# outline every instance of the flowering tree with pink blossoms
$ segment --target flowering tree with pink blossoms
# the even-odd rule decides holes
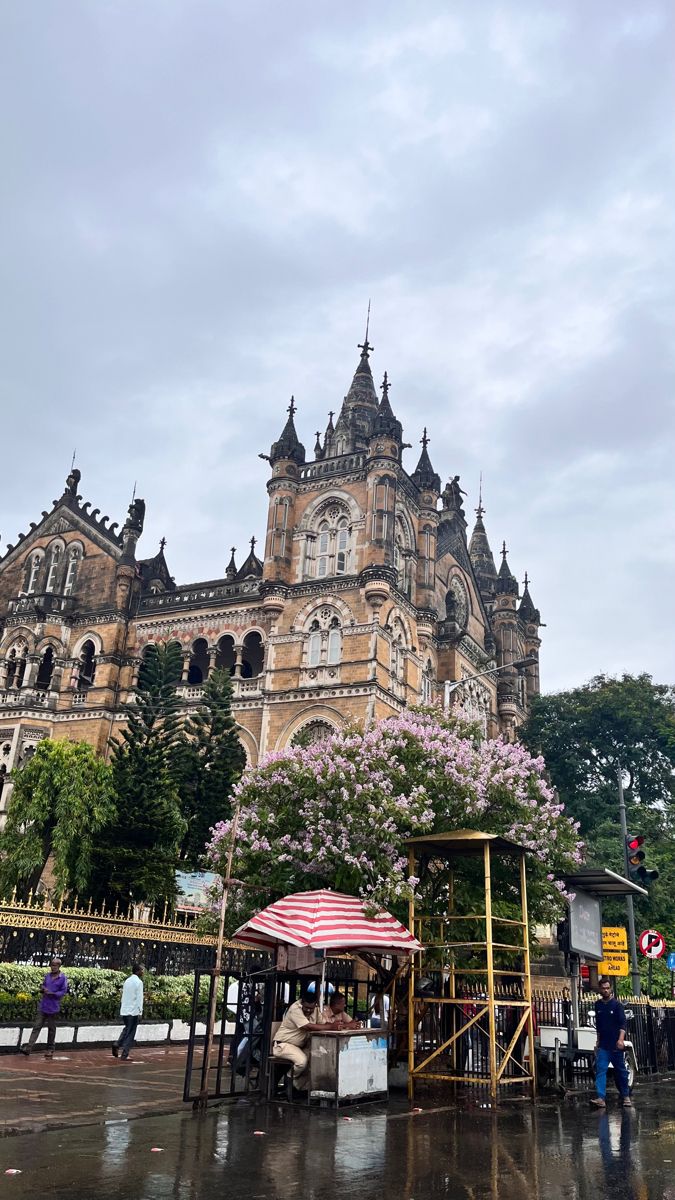
[[[274,752],[244,773],[233,795],[241,801],[233,874],[247,886],[231,888],[228,926],[232,929],[264,905],[293,892],[328,887],[363,896],[373,908],[382,906],[405,918],[409,894],[420,887],[419,880],[409,877],[404,839],[419,834],[469,828],[504,835],[529,849],[528,886],[531,920],[553,919],[560,910],[561,876],[582,862],[576,825],[567,818],[544,777],[544,762],[517,743],[479,740],[473,727],[456,723],[431,710],[407,710],[364,731],[347,729],[317,744]],[[231,823],[216,826],[207,852],[214,869],[222,869],[230,841]],[[515,882],[512,859],[495,865],[506,904]],[[469,894],[478,878],[470,869],[462,873],[462,885]],[[425,881],[425,900],[432,901],[433,871]]]

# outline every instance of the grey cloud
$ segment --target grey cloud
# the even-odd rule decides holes
[[[374,371],[390,371],[393,403],[415,447],[425,421],[432,433],[431,458],[442,473],[460,471],[473,505],[482,468],[493,550],[507,537],[515,572],[531,571],[535,599],[547,621],[543,680],[550,688],[574,683],[600,670],[645,669],[672,679],[675,665],[663,598],[672,594],[675,570],[673,545],[672,290],[672,154],[667,142],[673,13],[665,3],[510,0],[498,5],[340,4],[150,0],[40,7],[34,2],[3,9],[2,142],[6,172],[0,252],[8,297],[0,347],[4,434],[16,466],[5,475],[0,529],[11,542],[58,492],[77,444],[84,493],[115,517],[124,512],[135,478],[148,503],[146,546],[167,534],[171,569],[184,581],[221,573],[233,542],[243,549],[266,522],[265,468],[256,455],[277,436],[291,391],[298,399],[300,434],[308,447],[349,385],[369,295],[373,300]]]

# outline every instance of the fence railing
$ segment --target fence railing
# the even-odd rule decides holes
[[[627,1013],[627,1037],[633,1044],[639,1071],[648,1074],[675,1069],[675,1001],[632,996],[619,998]],[[569,1029],[571,1025],[571,998],[569,989],[555,990],[542,989],[535,992],[534,1001],[537,1024]],[[593,1029],[593,1013],[596,997],[581,994],[579,1005],[580,1027]],[[583,1061],[578,1068],[579,1073],[584,1071]]]

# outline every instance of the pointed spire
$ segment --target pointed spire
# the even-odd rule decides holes
[[[430,440],[425,426],[421,443],[423,448],[419,461],[415,470],[411,476],[412,480],[419,489],[433,490],[440,494],[441,486],[440,476],[435,472],[431,463],[427,449]]]
[[[232,546],[231,549],[231,558],[226,568],[225,577],[228,580],[234,580],[236,576],[237,572],[236,562],[235,561],[236,547]]]
[[[368,341],[370,309],[369,305],[364,342],[358,345],[361,355],[353,379],[342,406],[342,414],[356,406],[364,406],[371,409],[377,409],[378,402],[369,361],[369,357],[374,348]]]
[[[321,444],[321,435],[318,429],[315,434],[316,438],[314,450],[315,458],[319,458],[323,456],[323,450]]]
[[[541,625],[540,612],[534,605],[529,590],[529,579],[526,571],[523,583],[524,587],[522,598],[518,609],[518,613],[522,620],[528,623]]]
[[[485,528],[483,518],[485,511],[482,502],[482,472],[479,484],[479,502],[476,511],[476,520],[469,544],[469,555],[482,595],[489,598],[494,594],[497,577],[497,571]]]
[[[236,580],[243,580],[249,578],[258,578],[262,576],[263,568],[263,564],[256,556],[254,552],[256,541],[255,537],[250,538],[250,553],[242,566],[237,573]]]
[[[160,540],[159,547],[159,551],[162,555],[167,544],[167,540],[163,535]]]
[[[519,590],[518,584],[509,567],[507,559],[507,550],[505,541],[504,540],[501,551],[502,557],[502,562],[498,573],[495,591],[500,594],[509,594],[518,596]]]
[[[289,416],[279,439],[272,446],[270,453],[269,460],[272,465],[281,459],[289,459],[300,465],[305,463],[305,448],[299,441],[294,423],[294,415],[297,410],[293,395],[287,410]]]
[[[402,426],[393,413],[389,399],[389,393],[390,385],[387,372],[385,372],[382,384],[382,396],[373,428],[372,436],[386,435],[395,438],[398,442],[402,442]]]

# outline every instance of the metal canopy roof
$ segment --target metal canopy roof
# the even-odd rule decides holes
[[[599,897],[624,896],[648,896],[647,890],[606,868],[584,868],[573,874],[564,876],[565,885],[572,890],[578,889]]]
[[[501,855],[515,855],[527,852],[524,847],[498,835],[471,830],[459,830],[451,832],[423,835],[405,840],[404,844],[418,853],[426,853],[439,858],[448,858],[460,855],[469,856],[478,856],[483,854],[484,844],[489,843],[492,850]]]

